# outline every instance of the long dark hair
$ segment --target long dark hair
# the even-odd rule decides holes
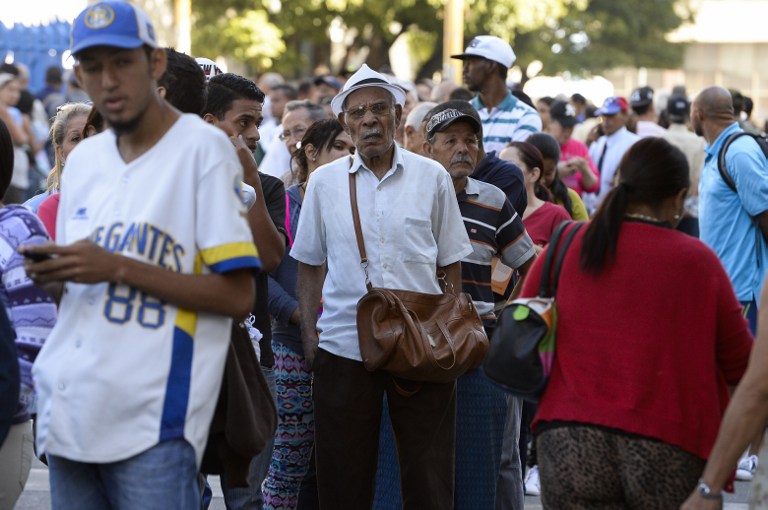
[[[689,167],[686,157],[680,150],[662,138],[651,137],[642,139],[633,145],[623,156],[618,170],[619,184],[607,194],[585,231],[583,244],[580,255],[580,266],[583,271],[599,274],[610,260],[615,258],[620,230],[629,204],[644,204],[655,207],[668,198],[676,195],[681,190],[690,186]]]
[[[300,143],[299,149],[294,151],[293,158],[297,166],[297,173],[296,171],[297,182],[302,183],[307,180],[309,171],[309,164],[305,150],[305,147],[310,144],[314,147],[317,154],[325,150],[329,150],[338,135],[342,132],[343,128],[337,119],[328,118],[314,122],[306,131]]]
[[[538,148],[545,160],[552,160],[557,164],[560,159],[560,146],[556,139],[551,135],[547,133],[534,133],[528,137],[526,141]],[[554,197],[554,201],[562,203],[569,215],[573,218],[573,204],[568,192],[568,188],[560,178],[558,172],[555,171],[552,183],[549,189]]]
[[[0,200],[2,200],[10,185],[13,173],[14,165],[14,148],[10,133],[5,123],[0,119]]]
[[[537,147],[530,143],[526,142],[513,141],[508,144],[508,146],[516,149],[522,162],[530,169],[537,168],[540,170],[538,179],[534,184],[534,192],[536,197],[542,200],[552,202],[552,196],[548,189],[542,184],[541,180],[544,172],[543,167],[544,163],[542,154]]]

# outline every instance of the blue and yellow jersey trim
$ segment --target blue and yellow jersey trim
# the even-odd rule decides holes
[[[198,253],[202,262],[214,273],[223,273],[238,269],[247,268],[260,269],[261,265],[257,250],[254,244],[249,242],[234,243],[226,244],[202,250]]]

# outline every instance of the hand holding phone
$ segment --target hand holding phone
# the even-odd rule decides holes
[[[23,256],[34,262],[41,262],[52,259],[52,257],[50,254],[34,252],[24,251]]]

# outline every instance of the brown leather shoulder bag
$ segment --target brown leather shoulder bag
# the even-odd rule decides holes
[[[421,382],[447,383],[455,380],[462,374],[479,366],[482,362],[489,343],[477,311],[468,295],[464,293],[456,295],[452,293],[433,294],[394,289],[374,288],[369,279],[367,267],[368,263],[359,216],[356,192],[356,173],[349,173],[350,199],[357,242],[368,291],[357,303],[357,324],[360,349],[365,368],[370,371],[384,370],[399,378]]]

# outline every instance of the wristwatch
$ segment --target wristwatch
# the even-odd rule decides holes
[[[710,500],[722,500],[723,496],[721,492],[714,493],[708,485],[703,479],[699,479],[697,487],[697,491],[702,498]]]

